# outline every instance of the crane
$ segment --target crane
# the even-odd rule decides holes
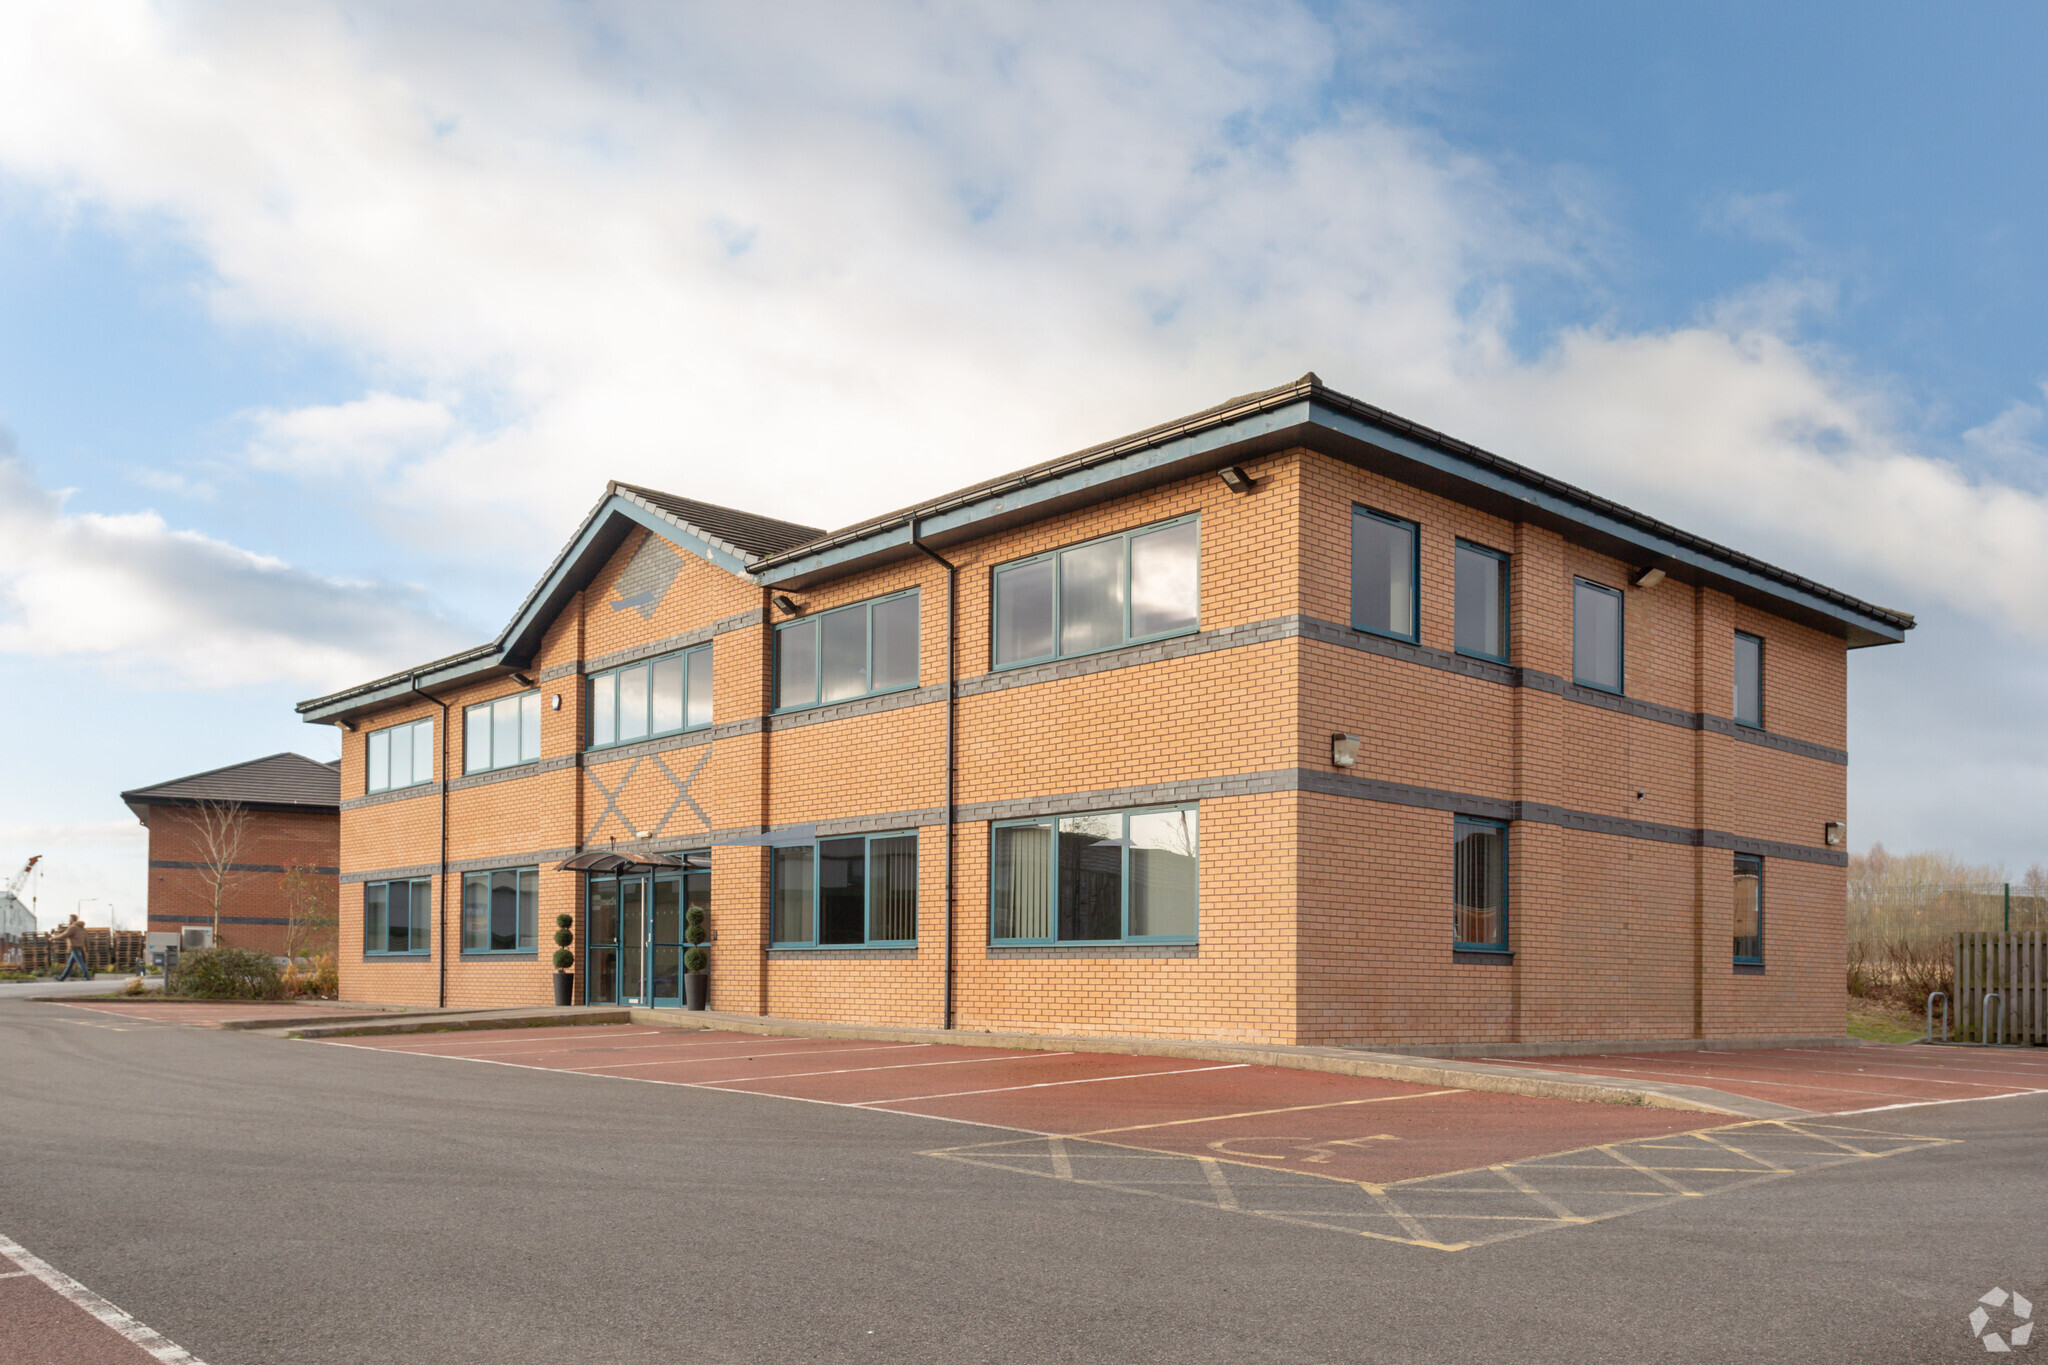
[[[42,855],[33,855],[15,876],[6,888],[7,893],[18,897],[18,893],[27,882],[29,877],[40,861]]]

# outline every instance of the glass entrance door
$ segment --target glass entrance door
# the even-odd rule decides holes
[[[622,1003],[644,1007],[649,1004],[646,954],[647,924],[647,878],[629,877],[618,880],[620,932],[619,981]]]
[[[588,884],[585,1004],[617,1004],[619,1000],[618,954],[619,946],[618,886],[615,879],[591,877]]]
[[[648,930],[651,1004],[655,1007],[679,1008],[681,1004],[682,903],[682,885],[680,877],[662,877],[654,880]]]

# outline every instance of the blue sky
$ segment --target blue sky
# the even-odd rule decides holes
[[[294,700],[488,637],[611,476],[831,525],[1315,370],[1336,386],[1922,619],[1908,645],[1851,659],[1852,844],[1944,849],[2018,873],[2045,853],[2031,813],[2048,793],[2048,568],[2042,146],[2048,96],[2033,69],[2048,21],[2031,7],[1505,4],[784,7],[776,12],[599,4],[201,6],[81,0],[0,15],[0,681],[7,707],[0,870],[45,853],[44,909],[140,924],[144,853],[119,790],[285,748],[329,758],[334,735],[296,722]]]

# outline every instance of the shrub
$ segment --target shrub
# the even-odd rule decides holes
[[[314,955],[311,982],[314,994],[322,998],[332,999],[338,997],[338,969],[336,956],[332,953],[322,953]]]
[[[554,935],[554,941],[558,946],[553,955],[552,961],[555,969],[559,971],[568,971],[573,967],[575,959],[571,946],[574,938],[573,931],[574,917],[566,912],[557,916],[558,927]]]
[[[275,999],[285,994],[285,986],[276,960],[268,955],[244,949],[217,946],[209,949],[197,949],[180,955],[177,968],[166,985],[166,993],[189,998],[224,999]]]
[[[685,951],[683,959],[686,972],[694,974],[704,972],[708,964],[708,952],[704,946],[710,936],[706,927],[707,913],[703,906],[690,906],[686,912],[685,921],[684,940],[691,946]]]

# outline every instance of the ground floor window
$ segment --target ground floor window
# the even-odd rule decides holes
[[[1508,951],[1507,893],[1507,827],[1501,823],[1460,817],[1454,821],[1454,949],[1502,952]]]
[[[493,953],[529,953],[537,951],[538,868],[525,868],[466,873],[463,880],[462,951],[466,954]]]
[[[996,824],[991,835],[991,940],[1001,943],[1086,942],[1195,939],[1198,926],[1198,809],[1189,807],[1158,810],[1108,812]]]
[[[431,879],[421,879],[365,883],[365,953],[378,955],[422,955],[430,952]]]
[[[1758,856],[1737,854],[1734,859],[1733,898],[1733,959],[1735,963],[1761,965],[1763,960],[1763,944],[1762,859]]]
[[[917,838],[913,831],[820,840],[773,850],[772,945],[776,947],[863,946],[914,943],[916,938]]]

